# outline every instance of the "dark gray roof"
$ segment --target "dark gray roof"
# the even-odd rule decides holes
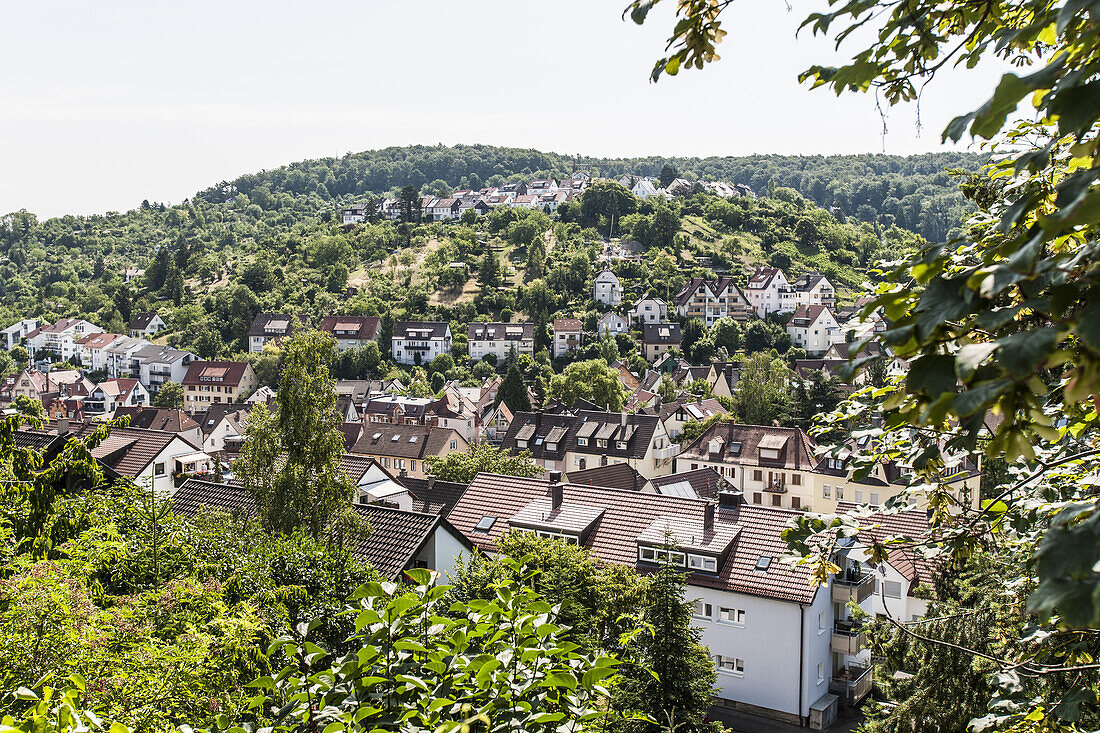
[[[426,322],[403,321],[395,323],[393,331],[393,339],[407,339],[411,338],[417,340],[425,338],[432,339],[445,338],[449,325],[445,322]],[[410,335],[410,331],[416,331],[417,333]]]
[[[191,477],[183,483],[172,497],[172,510],[177,514],[188,517],[196,516],[205,510],[222,510],[237,514],[256,515],[255,501],[243,487],[238,484],[220,484]]]
[[[570,471],[567,475],[567,481],[572,484],[595,486],[618,489],[639,491],[644,488],[647,482],[634,468],[627,463],[617,463],[576,471]]]
[[[681,334],[680,325],[675,323],[646,323],[643,327],[642,343],[650,344],[648,343],[658,344],[662,343],[671,344],[677,344],[681,343]]]
[[[413,498],[413,506],[416,511],[428,513],[434,513],[446,517],[468,488],[468,484],[438,480],[433,476],[426,478],[406,477],[396,477],[397,481],[405,487]]]
[[[401,510],[376,504],[361,505],[357,504],[354,509],[370,525],[369,533],[356,545],[355,554],[375,568],[380,574],[391,580],[399,580],[402,573],[413,561],[443,519],[439,515]],[[454,532],[457,538],[460,533]]]
[[[534,339],[534,323],[486,323],[472,322],[467,325],[469,341],[518,341]]]

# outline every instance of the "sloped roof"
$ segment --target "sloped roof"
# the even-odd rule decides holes
[[[411,339],[415,340],[426,339],[440,339],[445,338],[449,327],[449,323],[443,322],[400,321],[394,324],[393,339]]]
[[[144,312],[135,314],[129,325],[128,330],[145,330],[157,316],[157,313],[153,312]]]
[[[726,483],[722,476],[710,467],[706,467],[658,477],[650,480],[651,486],[660,494],[675,495],[680,495],[681,484],[701,499],[712,499],[716,497],[722,486]]]
[[[731,548],[716,574],[693,572],[686,576],[688,584],[799,603],[811,603],[816,592],[808,566],[787,566],[778,559],[789,551],[780,534],[797,512],[743,504],[736,507],[715,509],[715,534],[736,535]],[[599,487],[568,484],[562,487],[563,505],[571,504],[601,510],[582,542],[602,563],[625,565],[648,571],[650,567],[638,562],[637,539],[661,520],[670,520],[678,525],[702,526],[706,502],[698,499],[664,496]],[[450,523],[481,550],[495,551],[497,541],[510,530],[509,519],[537,500],[546,500],[550,495],[550,481],[512,477],[484,473],[478,475],[449,516]],[[767,571],[754,570],[761,556],[773,559]],[[496,519],[486,532],[475,528],[486,516]],[[711,542],[703,533],[698,542]]]
[[[859,519],[860,524],[876,541],[882,541],[891,536],[905,536],[917,540],[930,536],[931,528],[926,513],[920,510],[910,510],[896,513],[876,513]],[[907,594],[912,594],[918,585],[925,584],[931,586],[934,581],[935,566],[931,560],[914,549],[898,547],[890,550],[888,557],[888,563],[910,582]],[[839,502],[836,510],[838,514],[851,512],[858,507],[854,502]]]
[[[221,484],[189,477],[177,490],[171,499],[172,510],[177,514],[188,517],[195,517],[204,510],[222,510],[239,514],[256,515],[255,501],[240,484]]]
[[[100,457],[96,453],[103,455],[102,462],[123,476],[129,478],[137,478],[149,464],[168,447],[173,440],[179,439],[199,452],[200,447],[177,434],[164,431],[128,427],[113,429],[109,437],[97,448],[91,451],[93,456]],[[88,422],[77,425],[73,433],[78,437],[84,437],[99,426],[95,423]]]
[[[574,484],[638,491],[642,490],[648,482],[634,468],[627,463],[616,463],[568,473],[567,478],[568,482]]]
[[[356,504],[354,509],[368,523],[370,530],[366,537],[360,540],[354,551],[357,556],[374,567],[381,574],[391,580],[398,580],[437,529],[442,526],[469,547],[473,546],[468,540],[450,526],[442,516],[436,514],[408,511],[375,504]],[[451,568],[438,568],[443,573]]]
[[[467,325],[469,341],[498,341],[502,340],[511,341],[534,340],[534,323],[486,323],[472,322]]]
[[[351,338],[363,340],[372,340],[377,336],[381,318],[374,316],[328,316],[322,319],[319,330],[329,333],[338,338]]]
[[[426,478],[415,478],[406,476],[394,479],[407,488],[409,494],[413,497],[413,506],[416,511],[439,514],[446,517],[468,488],[467,484],[437,480],[433,475]]]
[[[553,330],[556,332],[560,331],[573,332],[580,332],[582,329],[582,324],[579,319],[567,318],[553,319]]]
[[[454,429],[420,425],[404,425],[380,423],[370,423],[365,425],[351,452],[360,454],[381,455],[400,458],[421,459],[426,456],[438,456],[448,449],[449,441],[458,435]]]
[[[247,337],[281,337],[290,336],[293,332],[294,320],[297,319],[299,328],[308,325],[308,319],[302,315],[275,313],[258,313],[254,319],[247,333]]]
[[[193,361],[188,366],[188,370],[182,381],[183,385],[198,385],[203,384],[239,386],[249,367],[248,362],[238,361]]]
[[[643,325],[642,343],[647,344],[681,344],[681,329],[679,324],[675,323],[647,323]]]
[[[818,462],[814,455],[816,445],[805,432],[798,428],[736,424],[732,422],[714,424],[682,451],[679,457],[683,459],[695,458],[701,460],[758,464],[785,468],[789,470],[813,470]],[[779,450],[779,459],[760,459],[759,452],[760,447]],[[710,454],[710,442],[716,439],[720,442],[720,453]],[[739,451],[731,451],[735,445],[739,445]]]
[[[128,406],[124,406],[116,409],[114,417],[128,416],[130,420],[129,427],[155,430],[176,433],[192,430],[196,427],[200,427],[198,422],[182,410],[175,408],[167,408]],[[234,407],[229,404],[225,407]]]

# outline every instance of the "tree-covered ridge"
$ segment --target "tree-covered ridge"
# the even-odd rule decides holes
[[[584,158],[602,175],[659,176],[666,164],[690,180],[719,180],[748,185],[759,194],[777,187],[791,187],[818,205],[844,217],[906,228],[932,241],[943,241],[968,208],[948,170],[953,169],[978,170],[986,156],[968,153],[931,153],[911,156],[872,154],[825,156],[762,155],[667,158],[656,156],[628,158]],[[262,203],[270,196],[289,195],[310,200],[315,210],[349,198],[389,192],[407,185],[421,187],[442,185],[450,189],[477,189],[499,181],[569,175],[573,161],[571,156],[534,150],[483,145],[417,146],[387,148],[298,162],[221,183],[198,193],[196,198],[223,203],[240,192]]]

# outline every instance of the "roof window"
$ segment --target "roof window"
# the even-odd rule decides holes
[[[494,516],[489,516],[487,515],[482,517],[475,527],[475,531],[487,533],[494,524],[497,518]]]
[[[754,570],[757,571],[766,572],[769,568],[772,561],[772,556],[760,556],[757,561]]]

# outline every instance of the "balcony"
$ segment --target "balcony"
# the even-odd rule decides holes
[[[871,667],[863,667],[851,665],[837,671],[830,681],[829,691],[839,696],[844,705],[851,707],[856,705],[869,694],[873,686],[873,672]]]
[[[673,458],[679,454],[681,450],[681,445],[673,443],[663,448],[654,449],[654,458],[657,460],[667,460]]]
[[[831,643],[831,650],[837,654],[852,655],[857,654],[866,647],[867,641],[866,635],[860,627],[850,622],[842,621],[837,621],[832,632]]]
[[[844,604],[853,599],[860,604],[874,592],[874,576],[870,574],[861,574],[850,571],[846,571],[835,578],[832,587],[832,602]]]

